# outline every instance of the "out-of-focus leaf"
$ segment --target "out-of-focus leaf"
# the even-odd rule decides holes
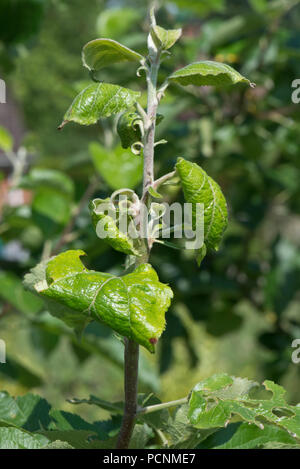
[[[58,229],[58,225],[63,225],[67,223],[71,214],[71,208],[70,198],[63,193],[51,187],[40,187],[35,193],[32,204],[33,216],[34,220],[44,233],[50,236]]]
[[[177,29],[167,30],[157,25],[154,25],[151,29],[151,34],[153,39],[157,46],[164,50],[171,48],[180,37],[182,33],[182,29]]]
[[[89,42],[83,47],[82,56],[83,65],[92,71],[97,71],[106,66],[119,62],[139,62],[143,57],[139,54],[114,40],[110,39],[102,38],[100,39],[96,39]]]
[[[42,424],[45,428],[47,426],[50,420],[48,415],[50,407],[46,401],[37,395],[27,394],[14,399],[6,392],[2,391],[0,394],[0,425],[5,425],[10,426],[21,427],[29,431],[35,431],[39,429]]]
[[[231,85],[239,83],[245,83],[250,85],[250,81],[230,66],[226,64],[212,61],[200,61],[188,65],[181,69],[175,71],[168,79],[181,85],[214,86],[222,86]]]
[[[189,421],[197,428],[208,428],[225,427],[235,417],[242,421],[257,425],[259,428],[264,429],[264,424],[273,424],[279,428],[285,430],[294,438],[300,439],[300,408],[297,406],[292,406],[287,403],[284,397],[286,391],[280,386],[275,384],[271,381],[264,381],[265,390],[270,391],[273,395],[266,399],[251,397],[249,393],[257,384],[246,379],[230,377],[228,374],[219,374],[205,380],[196,385],[192,393],[189,403]]]
[[[97,20],[96,26],[98,34],[102,37],[120,37],[129,31],[131,27],[141,19],[141,12],[135,8],[125,7],[123,8],[108,8],[101,12]]]
[[[144,449],[146,446],[151,437],[153,436],[153,432],[150,427],[146,424],[136,424],[133,431],[129,446],[129,449]]]
[[[82,251],[68,251],[53,258],[47,263],[44,280],[35,282],[35,270],[33,269],[27,282],[41,295],[64,306],[62,310],[57,310],[54,314],[64,320],[67,324],[80,329],[93,320],[102,321],[119,333],[139,343],[153,353],[155,349],[155,345],[163,331],[165,326],[165,313],[169,306],[173,294],[171,289],[166,285],[160,283],[156,273],[149,264],[143,264],[136,268],[134,272],[118,278],[110,274],[87,270],[79,258],[86,254]],[[40,274],[36,277],[40,280]]]
[[[4,299],[9,303],[14,306],[17,310],[25,314],[34,315],[41,310],[43,305],[42,301],[30,292],[25,290],[21,280],[18,276],[11,272],[0,272],[0,297]]]
[[[54,169],[38,168],[33,168],[28,175],[24,176],[21,182],[21,186],[27,189],[36,189],[47,186],[48,187],[54,188],[68,195],[72,196],[74,192],[74,185],[72,180],[64,173],[60,171]]]
[[[112,150],[108,150],[96,142],[92,142],[89,147],[89,150],[96,169],[103,178],[112,189],[119,189],[124,187],[132,189],[136,187],[142,180],[143,168],[143,160],[139,155],[135,155],[130,152],[125,150],[120,146],[118,146]]]
[[[211,435],[196,447],[199,449],[251,449],[266,448],[266,445],[271,448],[277,446],[278,441],[280,445],[289,445],[293,446],[297,444],[294,438],[287,433],[286,431],[271,425],[265,425],[263,429],[260,428],[256,425],[245,423],[234,423],[227,426],[227,428],[219,430]]]
[[[120,86],[107,83],[94,83],[83,90],[76,97],[64,116],[64,120],[60,127],[61,128],[67,123],[71,121],[84,125],[89,125],[94,124],[102,117],[108,117],[113,114],[116,114],[129,108],[136,102],[140,95],[140,93]]]
[[[4,127],[0,126],[0,150],[3,150],[4,152],[8,152],[12,150],[13,146],[13,140],[12,136]]]

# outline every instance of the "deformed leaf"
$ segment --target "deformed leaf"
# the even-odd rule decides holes
[[[153,40],[157,46],[164,50],[171,48],[174,44],[180,37],[182,33],[182,29],[177,29],[167,30],[157,25],[154,25],[151,30],[151,33]]]
[[[170,75],[168,79],[184,86],[188,85],[207,86],[220,86],[233,85],[239,83],[244,83],[251,85],[250,81],[230,66],[226,64],[212,61],[200,61],[188,65],[176,71]]]
[[[138,62],[143,59],[143,56],[112,39],[100,38],[101,39],[96,39],[89,42],[83,47],[82,53],[82,57],[83,65],[92,71],[97,71],[104,67],[105,67],[114,63],[127,61],[132,62]]]
[[[83,325],[93,320],[103,322],[120,334],[129,338],[142,345],[153,353],[157,342],[165,327],[165,315],[173,295],[172,290],[166,285],[160,282],[154,269],[148,264],[142,264],[131,273],[120,277],[105,273],[88,270],[81,261],[80,257],[86,254],[80,250],[65,252],[49,260],[46,266],[44,280],[36,282],[33,287],[39,294],[64,307],[53,310],[54,314],[71,326]],[[34,271],[32,271],[28,284],[34,280]],[[41,278],[40,271],[38,278]]]
[[[64,121],[59,128],[60,129],[68,122],[73,121],[82,125],[89,125],[94,124],[102,117],[108,117],[113,114],[116,114],[129,108],[135,103],[140,95],[140,92],[134,91],[117,85],[106,83],[93,83],[84,89],[77,95],[64,117]]]
[[[110,199],[95,199],[90,202],[90,208],[93,224],[98,234],[97,228],[101,225],[101,232],[105,235],[102,239],[107,243],[114,249],[129,255],[139,256],[139,252],[135,248],[133,242],[126,233],[124,233],[118,228],[117,221],[117,213],[114,217],[105,212],[109,211],[113,215],[112,211],[116,212],[111,205]]]
[[[139,122],[142,122],[140,115],[134,112],[125,112],[119,117],[117,125],[117,131],[121,141],[122,147],[125,149],[130,147],[136,142],[141,140],[141,131],[139,126]]]
[[[270,391],[273,395],[269,398],[260,398],[252,397],[250,391],[258,384],[245,379],[232,377],[226,374],[215,375],[210,378],[199,383],[193,390],[189,403],[189,419],[192,425],[201,428],[226,427],[234,417],[246,422],[256,425],[263,431],[265,424],[272,424],[286,431],[295,439],[300,439],[300,407],[288,405],[284,397],[285,391],[281,386],[275,384],[271,381],[265,381],[264,386],[266,391]]]
[[[204,244],[198,253],[198,262],[200,264],[206,253],[206,249],[217,250],[221,241],[222,237],[227,225],[227,210],[226,201],[222,192],[218,184],[199,166],[195,163],[187,161],[182,158],[178,158],[176,169],[181,181],[185,199],[187,202],[192,203],[193,229],[196,229],[197,217],[196,203],[200,203],[204,205]]]

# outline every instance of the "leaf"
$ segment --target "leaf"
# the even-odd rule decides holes
[[[165,324],[165,313],[169,306],[173,293],[167,285],[161,284],[155,271],[149,264],[143,264],[136,268],[132,273],[119,277],[109,274],[88,270],[83,264],[79,258],[86,254],[81,250],[65,252],[49,260],[45,270],[45,279],[31,285],[39,294],[63,306],[62,310],[58,308],[53,314],[62,319],[69,325],[78,328],[83,327],[93,320],[103,322],[120,334],[129,338],[142,345],[153,353],[155,349],[155,344],[164,330]],[[27,281],[27,285],[34,281],[36,269],[32,269],[31,276]]]
[[[75,405],[86,404],[91,405],[95,405],[101,408],[102,409],[106,410],[111,414],[123,414],[124,403],[122,402],[118,402],[112,403],[99,398],[95,396],[91,395],[88,399],[80,399],[74,398],[69,400],[68,402]]]
[[[183,405],[178,407],[170,417],[167,423],[163,428],[164,433],[167,435],[169,442],[169,447],[173,449],[192,449],[198,447],[201,441],[205,440],[212,430],[201,430],[197,429],[190,424],[188,417],[188,411],[189,407],[187,403]]]
[[[20,312],[27,314],[35,315],[39,311],[40,311],[44,303],[38,298],[30,292],[25,290],[19,277],[12,272],[0,272],[0,298],[5,300],[12,305]]]
[[[201,262],[206,253],[206,249],[218,250],[223,234],[227,226],[227,210],[226,201],[218,184],[199,166],[195,163],[187,161],[182,158],[177,159],[176,169],[180,178],[186,202],[192,203],[192,217],[193,229],[196,228],[197,219],[196,204],[199,203],[204,205],[204,246],[198,252],[197,262]]]
[[[119,62],[138,62],[143,59],[143,56],[112,39],[100,38],[101,39],[96,39],[89,42],[83,47],[82,56],[83,65],[92,71],[97,71],[106,66]]]
[[[89,150],[96,169],[106,182],[112,189],[119,189],[124,187],[132,189],[136,187],[141,182],[143,173],[143,159],[139,156],[133,154],[129,151],[124,150],[121,146],[117,146],[112,150],[108,150],[96,142],[92,142],[89,146]]]
[[[140,95],[140,93],[120,86],[106,83],[94,83],[85,88],[77,95],[64,117],[64,121],[59,128],[60,129],[66,124],[71,121],[84,125],[88,125],[95,124],[101,117],[109,117],[110,115],[119,113],[131,107],[137,100]]]
[[[271,398],[259,398],[251,397],[250,392],[256,383],[240,378],[231,377],[225,373],[220,375],[215,375],[210,378],[199,383],[192,392],[189,404],[189,421],[197,428],[203,428],[224,427],[234,418],[256,425],[263,431],[265,424],[273,424],[279,428],[285,430],[294,438],[300,439],[300,407],[288,405],[284,398],[285,390],[280,386],[275,384],[271,381],[264,381],[264,389],[272,393]]]
[[[12,136],[4,127],[0,126],[0,150],[3,150],[4,152],[8,152],[12,151],[13,147],[13,140]]]
[[[61,192],[70,196],[73,196],[74,192],[74,185],[72,179],[62,172],[54,169],[35,168],[30,171],[30,173],[22,178],[20,186],[27,189],[38,189],[47,186],[55,189]]]
[[[75,448],[68,443],[60,440],[56,440],[46,445],[43,449],[55,449],[53,450],[60,449],[73,449]]]
[[[141,118],[138,113],[130,112],[124,112],[120,117],[117,124],[117,131],[121,141],[122,147],[125,149],[130,147],[134,143],[141,140],[141,131],[138,122],[142,122]]]
[[[240,83],[244,83],[251,85],[250,81],[230,66],[226,64],[212,61],[200,61],[188,65],[181,69],[177,70],[170,75],[168,79],[184,86],[188,85],[207,86],[225,86]]]
[[[146,424],[135,424],[132,436],[130,440],[129,449],[144,449],[149,441],[153,436],[153,432],[150,427]]]
[[[142,120],[140,115],[135,112],[124,112],[120,117],[117,124],[117,131],[121,141],[122,147],[125,149],[131,147],[135,142],[140,141],[142,138],[140,126],[139,124],[142,124]],[[156,125],[160,124],[164,117],[160,114],[157,114],[156,119]]]
[[[38,430],[42,425],[43,427],[47,426],[50,420],[48,415],[50,407],[46,400],[36,395],[29,393],[16,399],[12,397],[6,392],[0,392],[0,425],[4,425],[18,427],[22,427],[27,430],[32,431]]]
[[[40,449],[44,447],[48,444],[49,440],[45,436],[38,434],[31,434],[17,428],[9,427],[11,428],[2,427],[0,430],[0,449]]]
[[[254,449],[265,448],[266,446],[275,447],[279,444],[282,445],[296,445],[295,439],[284,430],[272,425],[265,425],[263,430],[256,425],[245,423],[234,423],[229,425],[224,429],[219,430],[211,435],[197,446],[198,449]]]
[[[151,29],[151,33],[153,41],[154,41],[157,46],[164,50],[171,48],[174,44],[180,37],[182,33],[182,29],[177,29],[167,30],[157,25],[154,25]]]
[[[98,235],[97,227],[100,221],[101,227],[101,232],[107,236],[102,238],[101,238],[114,249],[129,255],[140,256],[139,252],[135,248],[133,242],[126,234],[119,230],[116,219],[117,215],[116,214],[114,218],[105,212],[112,206],[109,199],[95,199],[90,202],[90,208],[92,220]],[[102,206],[104,207],[102,210]]]

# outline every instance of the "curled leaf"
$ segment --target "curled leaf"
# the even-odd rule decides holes
[[[127,234],[118,229],[117,221],[118,215],[115,207],[111,204],[110,199],[95,199],[90,202],[90,208],[92,220],[97,233],[99,235],[98,228],[106,235],[102,239],[114,249],[129,255],[139,256],[139,252],[135,248],[132,241]]]
[[[133,112],[125,112],[119,117],[117,125],[117,131],[121,141],[122,147],[125,149],[130,147],[136,142],[141,140],[141,134],[140,123],[142,123],[141,117],[137,113]]]
[[[129,108],[135,103],[140,95],[140,93],[120,86],[107,83],[94,83],[82,90],[76,97],[64,116],[64,120],[59,129],[71,121],[84,125],[89,125],[94,124],[102,117],[108,117],[113,114],[116,114]]]
[[[89,42],[83,47],[82,56],[83,65],[92,71],[97,71],[104,67],[114,63],[130,61],[128,62],[138,62],[143,59],[143,56],[112,39],[100,38]]]
[[[170,287],[160,282],[154,269],[148,264],[142,264],[131,273],[118,278],[111,274],[98,272],[86,269],[80,258],[86,254],[80,250],[72,250],[60,254],[32,270],[28,283],[31,283],[33,289],[45,298],[63,307],[53,310],[55,315],[59,317],[69,325],[74,326],[80,321],[85,324],[93,320],[104,323],[120,334],[140,344],[153,353],[155,350],[155,346],[165,327],[165,314],[170,304],[173,294]],[[44,280],[34,283],[35,271],[39,272],[40,279],[40,269],[44,270]]]
[[[198,261],[200,264],[206,253],[206,249],[218,250],[218,248],[227,225],[227,210],[226,201],[222,192],[218,184],[199,166],[195,163],[187,161],[182,158],[177,159],[176,169],[180,179],[186,201],[192,203],[193,229],[196,227],[196,204],[200,203],[204,205],[204,245],[198,253]]]

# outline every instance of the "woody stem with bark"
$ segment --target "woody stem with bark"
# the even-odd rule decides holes
[[[143,182],[143,189],[141,209],[147,211],[148,199],[148,191],[154,180],[154,153],[155,131],[156,116],[158,103],[157,92],[157,77],[160,61],[160,51],[152,52],[149,56],[149,65],[146,69],[147,89],[147,113],[141,112],[140,113],[144,123],[143,152],[144,161]],[[121,429],[119,434],[116,449],[127,449],[133,432],[137,410],[138,372],[139,345],[130,339],[125,339],[124,371],[125,405]],[[140,213],[140,230],[144,243],[144,249],[141,257],[137,258],[136,266],[144,262],[148,262],[150,250],[146,233],[147,233],[147,213]]]

